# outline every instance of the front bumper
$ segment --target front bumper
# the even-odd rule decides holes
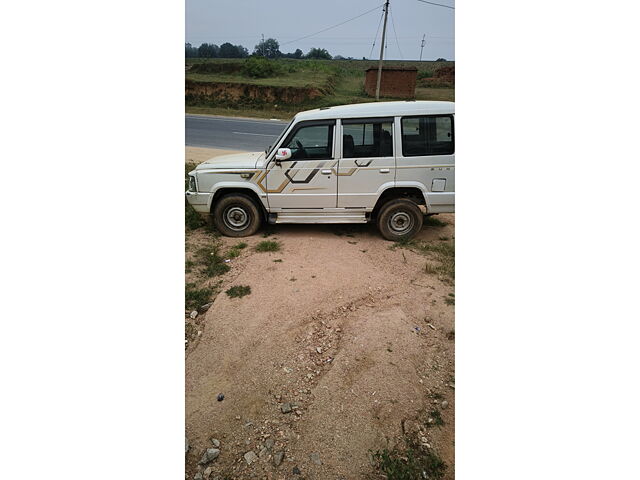
[[[211,195],[210,193],[200,192],[186,191],[185,196],[187,201],[198,213],[205,214],[209,214],[209,200]]]

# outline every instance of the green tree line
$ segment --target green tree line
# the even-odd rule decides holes
[[[215,44],[203,43],[198,48],[189,43],[185,43],[185,58],[245,58],[251,56],[255,56],[268,58],[325,59],[329,60],[334,58],[326,49],[320,48],[311,48],[306,54],[299,48],[290,53],[281,53],[279,42],[275,39],[270,38],[260,41],[255,47],[250,56],[248,49],[241,45],[236,45],[226,42],[219,46]],[[336,56],[335,59],[342,59],[345,57]]]

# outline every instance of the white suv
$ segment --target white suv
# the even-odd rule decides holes
[[[216,157],[201,164],[189,174],[189,189],[186,193],[187,199],[197,212],[211,217],[216,227],[223,235],[239,237],[255,234],[263,220],[273,223],[363,223],[375,220],[383,237],[389,240],[409,239],[421,229],[425,214],[454,212],[455,186],[454,102],[409,101],[356,104],[316,109],[297,114],[272,147],[263,152],[234,154]]]

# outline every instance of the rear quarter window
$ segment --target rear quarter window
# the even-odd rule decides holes
[[[401,118],[402,136],[402,151],[404,157],[417,156],[442,155],[449,155],[454,153],[454,128],[453,115],[438,115],[436,116],[427,116],[405,117]]]

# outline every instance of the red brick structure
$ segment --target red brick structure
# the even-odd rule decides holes
[[[407,98],[415,98],[415,91],[417,76],[417,67],[383,67],[381,76],[380,97]],[[365,79],[365,91],[370,96],[375,97],[378,67],[367,68]]]

